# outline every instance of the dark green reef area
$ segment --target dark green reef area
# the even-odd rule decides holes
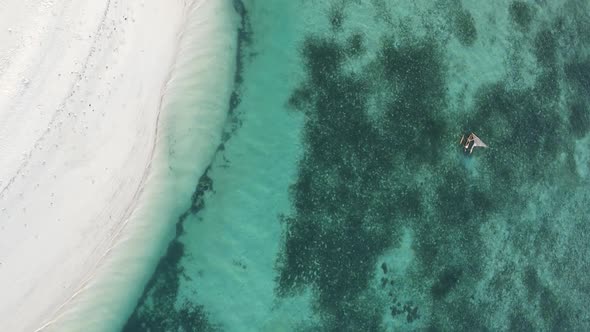
[[[590,3],[583,1],[505,1],[471,4],[457,0],[409,3],[383,0],[291,0],[301,12],[275,14],[308,20],[306,24],[293,24],[297,48],[281,50],[290,53],[304,71],[297,77],[278,112],[300,116],[300,154],[288,194],[291,207],[274,217],[282,230],[278,252],[273,262],[276,302],[309,293],[314,318],[291,329],[299,331],[581,331],[590,329],[590,277],[590,190],[588,178],[590,115]],[[184,244],[180,239],[188,215],[198,216],[215,194],[216,179],[206,172],[197,186],[192,205],[178,221],[176,235],[123,331],[233,331],[200,301],[198,288],[193,301],[178,298],[181,279],[191,279],[183,267]],[[241,17],[239,65],[226,133],[217,158],[221,158],[227,146],[239,139],[243,114],[255,111],[240,107],[247,89],[255,86],[244,74],[261,51],[257,38],[275,38],[279,34],[259,36],[254,11],[265,13],[263,1],[234,2]],[[458,144],[462,133],[476,132],[490,147],[466,156]],[[401,268],[397,254],[405,239],[410,239],[409,263]],[[458,61],[462,56],[473,61],[468,65]]]

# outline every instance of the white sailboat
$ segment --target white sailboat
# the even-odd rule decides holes
[[[487,148],[489,146],[486,144],[478,137],[473,133],[471,133],[465,140],[465,135],[463,135],[461,139],[460,144],[464,146],[464,150],[466,153],[468,149],[470,154],[472,153],[474,148],[477,147]]]

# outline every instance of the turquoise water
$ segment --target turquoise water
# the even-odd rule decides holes
[[[590,69],[590,7],[581,1],[500,1],[486,3],[471,1],[250,1],[235,6],[243,14],[239,69],[225,139],[207,173],[199,180],[192,204],[178,220],[177,235],[156,270],[124,331],[282,331],[519,330],[589,330],[590,316],[584,308],[590,299],[589,256],[588,152]],[[462,134],[474,131],[491,147],[465,155],[457,144]]]

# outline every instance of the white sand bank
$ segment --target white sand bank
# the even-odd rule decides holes
[[[0,6],[0,331],[33,331],[44,326],[52,330],[107,330],[121,325],[130,311],[165,244],[165,235],[174,225],[176,211],[187,206],[196,181],[208,163],[218,141],[230,94],[235,55],[235,20],[229,20],[234,11],[229,0],[203,1],[175,0],[125,1],[108,0],[74,1],[3,0]]]

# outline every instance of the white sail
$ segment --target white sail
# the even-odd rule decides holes
[[[474,142],[474,146],[487,148],[488,146],[478,137],[474,134],[471,134],[472,137]]]

